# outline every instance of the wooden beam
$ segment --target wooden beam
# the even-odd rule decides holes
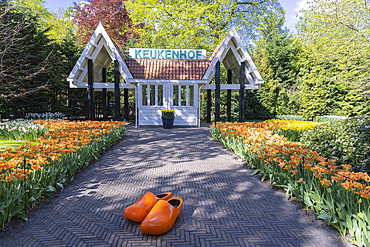
[[[90,59],[88,61],[88,94],[89,112],[89,120],[95,120],[95,115],[93,91],[93,61],[94,60]]]
[[[107,90],[108,89],[104,88],[102,90],[102,97],[103,113],[103,120],[106,121],[108,120],[108,114],[107,97]],[[106,82],[107,78],[106,80],[106,68],[103,68],[102,71],[102,78],[103,82]]]
[[[245,82],[245,63],[243,62],[241,62],[240,69],[240,85],[239,98],[240,96],[239,104],[240,102],[239,109],[239,122],[244,122],[244,100]]]
[[[231,89],[228,89],[227,92],[227,121],[230,122],[231,122]],[[227,81],[228,84],[232,84],[232,74],[231,70],[226,71],[228,72],[227,77],[228,80]]]
[[[119,62],[116,60],[114,60],[114,75],[115,93],[115,118],[114,116],[115,121],[120,121],[120,92],[119,85],[120,79]]]
[[[220,62],[217,62],[216,65],[215,82],[216,86],[215,97],[215,122],[219,122],[220,120]]]

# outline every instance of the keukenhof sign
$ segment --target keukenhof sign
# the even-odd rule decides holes
[[[158,49],[136,48],[130,48],[129,50],[129,54],[131,58],[138,59],[193,59],[206,59],[206,50],[202,50],[180,49]]]

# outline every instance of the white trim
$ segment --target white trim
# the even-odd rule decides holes
[[[186,85],[186,106],[189,106],[189,85]]]
[[[135,128],[139,127],[138,126],[137,116],[138,108],[138,99],[137,95],[138,95],[137,91],[137,87],[134,85],[133,85],[135,88]]]
[[[225,57],[229,50],[231,50],[240,66],[241,62],[246,62],[246,78],[251,85],[253,85],[253,89],[256,88],[256,89],[261,88],[255,85],[258,84],[263,84],[263,80],[260,75],[252,60],[235,29],[233,27],[223,41],[223,43],[218,46],[215,51],[218,51],[211,57],[213,58],[212,62],[206,71],[202,79],[203,80],[207,80],[208,85],[212,80],[215,73],[215,66],[218,61],[222,62],[225,58]],[[253,73],[255,77],[254,81],[250,74]],[[235,45],[232,39],[236,39],[235,40],[237,44]],[[239,51],[243,57],[240,57]]]
[[[105,30],[101,23],[99,23],[88,43],[85,47],[81,55],[67,78],[67,81],[72,82],[72,84],[81,83],[86,75],[87,71],[87,64],[84,65],[84,67],[82,66],[85,58],[94,60],[100,53],[103,47],[106,49],[111,60],[117,59],[120,65],[120,72],[124,80],[126,81],[130,78],[133,78],[127,66],[122,58],[119,50],[117,50],[113,42]],[[82,72],[79,75],[79,79],[75,78],[79,70]],[[100,63],[95,63],[101,67],[102,67]],[[100,44],[95,44],[98,40]],[[89,55],[92,49],[93,53]],[[96,74],[100,74],[97,71]],[[100,37],[99,40],[96,38]],[[71,82],[69,86],[71,87]]]
[[[158,106],[158,85],[155,85],[155,106]]]
[[[146,97],[147,101],[147,106],[151,106],[150,103],[150,85],[146,85],[147,91],[147,99]]]
[[[200,126],[201,124],[201,120],[200,118],[201,112],[200,108],[201,104],[201,91],[204,86],[205,85],[203,85],[199,87],[198,100],[198,128],[202,127]]]

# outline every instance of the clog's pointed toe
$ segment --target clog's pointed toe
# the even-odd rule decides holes
[[[174,197],[169,200],[165,201],[164,200],[158,201],[143,221],[141,225],[140,229],[143,233],[153,235],[160,235],[165,233],[169,231],[173,226],[176,220],[179,216],[181,212],[183,203],[182,199],[178,197]]]
[[[136,203],[132,205],[127,207],[124,211],[124,217],[130,220],[137,222],[142,222],[156,203],[160,200],[167,200],[171,198],[173,193],[169,192],[163,193],[156,195],[150,192],[146,192]]]

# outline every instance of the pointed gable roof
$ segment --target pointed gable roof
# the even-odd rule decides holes
[[[124,61],[124,57],[121,50],[115,42],[111,40],[101,23],[99,23],[88,43],[82,53],[71,72],[67,78],[70,83],[70,87],[78,87],[78,85],[87,84],[87,63],[88,59],[92,59],[94,66],[94,82],[100,82],[102,77],[102,68],[107,68],[114,59],[118,60],[120,67],[120,73],[126,82],[128,78],[132,78],[132,76],[126,65]]]
[[[222,62],[227,70],[232,70],[232,82],[239,85],[240,73],[240,66],[241,62],[245,62],[246,70],[246,86],[249,82],[248,88],[253,89],[258,89],[263,84],[263,80],[260,75],[251,58],[241,40],[235,29],[231,28],[230,32],[228,34],[216,49],[211,58],[211,63],[209,67],[205,73],[203,79],[210,83],[215,73],[215,66],[218,61]]]

